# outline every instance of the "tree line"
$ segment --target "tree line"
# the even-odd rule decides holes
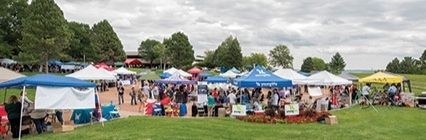
[[[390,62],[388,63],[386,67],[386,71],[395,73],[410,74],[426,74],[426,51],[425,49],[420,58],[417,59],[412,57],[404,57],[401,61],[397,58],[395,58]]]
[[[323,60],[321,58],[313,57],[309,57],[305,58],[301,67],[301,71],[304,72],[311,73],[311,72],[327,70],[335,74],[339,74],[343,71],[346,66],[346,64],[342,56],[338,52],[332,57],[331,62],[327,63]]]
[[[52,0],[32,0],[29,5],[27,0],[4,0],[0,4],[0,57],[11,58],[16,60],[23,64],[40,65],[44,65],[46,73],[48,70],[48,60],[57,59],[67,61],[76,61],[103,62],[112,63],[116,61],[124,61],[126,56],[122,44],[114,30],[107,20],[103,20],[95,24],[91,28],[89,24],[75,22],[66,20],[62,11],[56,3]]]

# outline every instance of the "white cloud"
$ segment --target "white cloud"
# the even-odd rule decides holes
[[[328,61],[334,53],[341,52],[347,63],[347,68],[352,69],[383,69],[387,63],[395,57],[412,56],[417,58],[426,47],[426,14],[424,14],[426,1],[412,0],[401,1],[397,0],[341,0],[337,1],[331,0],[316,1],[306,0],[290,0],[286,1],[272,0],[217,0],[211,1],[189,0],[160,0],[156,1],[140,0],[122,0],[118,1],[112,0],[57,0],[58,5],[63,9],[66,19],[92,24],[104,19],[109,20],[119,36],[126,50],[136,50],[142,40],[149,38],[161,40],[177,31],[182,31],[186,33],[197,54],[201,54],[205,51],[215,49],[229,34],[237,37],[244,53],[261,52],[266,54],[277,44],[287,44],[295,58],[294,67],[299,68],[304,58],[310,56],[320,57]]]

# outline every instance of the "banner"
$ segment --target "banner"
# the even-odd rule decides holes
[[[246,116],[246,106],[244,105],[232,105],[232,111],[231,115],[234,116]]]
[[[37,86],[35,100],[35,109],[86,109],[95,108],[95,92],[94,88],[83,89],[79,89],[70,87],[51,87]]]
[[[208,93],[208,86],[206,85],[198,85],[198,94],[203,94],[207,95]]]
[[[299,108],[298,104],[287,104],[289,105],[285,105],[285,115],[288,116],[295,115],[299,115]]]

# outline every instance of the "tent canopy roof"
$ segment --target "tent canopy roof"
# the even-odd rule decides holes
[[[93,65],[90,65],[86,67],[85,68],[68,75],[66,76],[68,77],[72,77],[83,80],[116,80],[116,78],[114,75],[114,74],[95,68]]]
[[[11,59],[5,58],[1,59],[0,60],[0,64],[16,64],[17,62]]]
[[[255,68],[246,75],[241,77],[234,80],[233,84],[239,87],[291,87],[292,85],[292,81],[287,79],[284,79],[263,68],[260,66],[256,66]]]
[[[2,82],[18,78],[25,77],[26,77],[25,75],[18,73],[2,67],[0,67],[0,82]]]
[[[175,73],[178,69],[177,69],[173,67],[171,68],[170,68],[164,71],[164,73],[168,73],[171,74]]]
[[[232,72],[237,73],[241,73],[241,71],[234,67],[230,69]]]
[[[187,71],[192,74],[197,74],[202,72],[202,70],[196,67],[194,67],[189,70]]]
[[[219,75],[220,76],[228,78],[235,78],[240,75],[236,73],[231,70],[230,70],[226,71],[226,72]]]
[[[118,74],[136,74],[136,72],[131,71],[123,67],[119,67],[121,68],[116,69],[114,72]]]
[[[217,76],[211,76],[213,77],[209,77],[205,80],[209,83],[227,83],[230,81],[228,79],[223,77]]]
[[[44,86],[65,87],[95,87],[96,85],[97,84],[85,81],[70,77],[60,76],[49,74],[38,74],[33,76],[27,77],[23,77],[11,80],[1,83],[0,84],[0,88],[12,87],[19,86]]]
[[[305,83],[309,85],[341,85],[352,84],[352,81],[347,80],[338,76],[332,74],[327,71],[322,71],[317,73],[316,73],[312,75],[305,79]]]
[[[183,77],[177,73],[176,73],[171,76],[165,79],[158,80],[154,81],[158,83],[175,84],[195,84],[196,82],[197,81],[189,80]]]
[[[139,65],[144,63],[139,59],[129,58],[130,59],[126,59],[124,63],[128,65]]]
[[[297,72],[292,69],[280,69],[276,71],[275,70],[274,74],[282,78],[292,80],[293,82],[293,84],[301,84],[304,78],[305,80],[307,77]]]
[[[344,72],[339,75],[338,76],[348,80],[353,81],[355,82],[359,80],[359,77],[356,76],[347,72]]]
[[[399,83],[403,82],[404,78],[405,77],[393,74],[381,72],[380,72],[373,74],[364,78],[361,78],[359,81],[359,82],[364,83]]]

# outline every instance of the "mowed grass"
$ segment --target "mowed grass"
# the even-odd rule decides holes
[[[106,122],[104,128],[99,124],[78,128],[71,132],[55,134],[51,133],[39,135],[24,136],[25,139],[43,140],[48,139],[147,139],[160,140],[181,139],[185,140],[192,139],[210,139],[214,140],[227,139],[239,139],[244,140],[259,139],[266,140],[289,139],[335,139],[339,140],[346,139],[378,139],[382,140],[387,139],[425,139],[426,135],[423,128],[426,128],[426,123],[424,119],[426,115],[426,110],[422,110],[415,108],[381,107],[376,107],[380,112],[375,112],[372,107],[364,109],[358,106],[349,109],[332,112],[338,119],[338,125],[326,125],[317,123],[307,124],[260,124],[244,122],[230,118],[178,118],[156,117],[132,117]]]
[[[426,92],[426,75],[414,74],[399,74],[406,77],[409,79],[410,79],[412,88],[414,93],[417,95],[421,94],[421,92]],[[355,75],[361,78],[371,75],[373,73],[352,73]],[[382,85],[377,85],[376,83],[377,88],[384,86]],[[408,86],[406,89],[408,90]]]

